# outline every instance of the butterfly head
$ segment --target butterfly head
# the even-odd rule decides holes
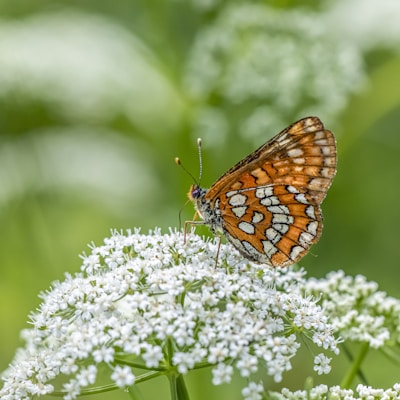
[[[204,208],[205,204],[204,203],[204,196],[207,191],[207,190],[202,188],[198,185],[197,184],[193,184],[190,188],[188,195],[189,200],[193,202],[195,206],[195,208],[197,212],[203,220]]]
[[[206,190],[202,188],[198,185],[197,184],[192,184],[188,193],[188,197],[191,201],[196,203],[199,198],[203,196],[206,191]]]

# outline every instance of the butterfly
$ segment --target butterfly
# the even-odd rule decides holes
[[[195,217],[199,216],[201,221],[187,221],[187,224],[206,224],[215,235],[223,235],[246,259],[276,267],[284,267],[295,263],[308,253],[310,247],[318,241],[322,231],[322,216],[320,205],[324,199],[335,175],[337,161],[335,137],[331,131],[325,129],[323,124],[318,117],[306,117],[292,124],[223,174],[208,190],[196,184],[191,185],[188,195],[189,199],[194,203],[196,211]]]

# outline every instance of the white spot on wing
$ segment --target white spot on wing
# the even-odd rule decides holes
[[[260,201],[260,203],[266,206],[277,205],[281,204],[280,203],[279,199],[275,196],[269,196],[271,197],[262,198]]]
[[[299,192],[294,186],[290,185],[289,184],[286,188],[288,192],[293,193],[299,193]]]
[[[285,224],[290,225],[288,224],[293,224],[294,220],[294,219],[291,215],[281,214],[274,214],[272,219],[272,223],[275,224],[275,223],[280,224]]]
[[[268,240],[274,244],[280,241],[282,237],[283,236],[279,233],[273,228],[268,228],[265,233]]]
[[[311,179],[310,183],[309,181],[309,186],[318,189],[325,184],[325,179],[316,177],[316,178]]]
[[[324,165],[329,166],[336,169],[336,161],[335,157],[331,154],[329,153],[331,155],[324,158]]]
[[[318,131],[316,132],[315,133],[315,139],[317,140],[325,138],[326,136],[324,131]]]
[[[320,171],[321,176],[326,178],[330,178],[332,176],[331,169],[329,168],[322,168]]]
[[[287,233],[289,230],[289,225],[285,224],[275,224],[277,223],[273,224],[273,229],[274,229],[278,232],[283,235]]]
[[[297,201],[303,204],[309,204],[308,200],[306,198],[304,193],[299,193],[294,196]]]
[[[304,172],[304,168],[306,167],[302,166],[295,166],[293,171],[298,174],[302,174]]]
[[[332,153],[331,147],[329,146],[323,146],[321,147],[323,155],[331,155]]]
[[[255,194],[256,197],[262,199],[266,197],[269,197],[273,195],[273,187],[260,187],[256,189]]]
[[[305,212],[307,216],[313,219],[316,219],[314,207],[310,205],[306,208]]]
[[[243,247],[241,242],[240,240],[235,238],[227,232],[226,231],[225,235],[228,240],[232,243],[232,245],[238,249],[241,249]]]
[[[271,242],[267,241],[262,241],[264,251],[267,256],[267,257],[271,258],[278,250]]]
[[[236,193],[229,198],[229,204],[234,207],[235,206],[240,206],[244,205],[248,197],[242,194]]]
[[[317,221],[313,221],[307,224],[307,231],[313,235],[314,236],[318,235],[317,234],[318,223]]]
[[[244,232],[248,234],[254,234],[255,232],[255,228],[252,224],[248,222],[243,221],[238,224],[239,229],[240,229]]]
[[[290,213],[288,207],[283,205],[279,205],[281,206],[273,206],[267,207],[268,211],[272,213],[273,214],[283,214],[290,215]]]
[[[233,207],[232,210],[236,217],[240,218],[246,213],[247,207],[248,206],[236,206],[238,207]]]
[[[291,249],[290,254],[289,256],[291,260],[295,261],[298,257],[305,249],[303,247],[299,246],[293,246]]]
[[[304,164],[306,163],[305,158],[301,157],[302,158],[293,158],[292,161],[296,164]]]
[[[291,149],[287,151],[288,156],[291,157],[299,157],[303,155],[303,150],[300,148],[293,148],[295,149]]]
[[[242,241],[241,243],[245,250],[250,256],[252,258],[258,260],[262,254],[257,251],[250,243],[246,241]]]
[[[302,232],[299,237],[299,242],[303,247],[308,248],[309,246],[312,242],[314,238],[314,236],[307,232]]]
[[[264,215],[262,213],[255,211],[252,218],[252,222],[255,224],[260,222],[264,219]]]

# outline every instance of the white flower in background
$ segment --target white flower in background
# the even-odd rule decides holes
[[[390,48],[398,52],[400,49],[400,2],[397,0],[386,0],[378,4],[375,0],[339,0],[334,2],[328,2],[328,6],[325,19],[327,24],[327,28],[331,30],[332,34],[337,35],[352,41],[364,51],[368,51],[378,47]],[[359,17],[354,18],[355,14]],[[336,28],[340,25],[340,29]]]
[[[60,10],[22,17],[18,19],[0,19],[0,103],[8,105],[13,110],[22,107],[29,117],[25,120],[23,111],[21,115],[26,130],[17,135],[12,135],[3,128],[2,134],[10,135],[0,148],[0,211],[25,196],[48,191],[65,191],[70,196],[105,206],[113,213],[132,214],[132,203],[138,211],[152,199],[160,195],[153,163],[148,156],[155,145],[116,129],[115,121],[126,120],[126,125],[142,134],[167,135],[176,132],[182,114],[183,102],[178,92],[151,50],[133,34],[110,18],[71,10]],[[46,114],[44,119],[32,109],[32,103]],[[31,127],[30,121],[33,114],[35,123],[45,124],[43,128]]]
[[[62,193],[68,197],[73,196],[103,205],[114,214],[119,213],[123,214],[135,204],[137,208],[141,209],[149,204],[149,196],[155,196],[160,187],[152,167],[148,165],[137,141],[106,128],[80,127],[75,126],[66,128],[55,127],[36,131],[34,135],[22,135],[14,140],[3,143],[0,147],[0,210],[5,209],[30,193],[50,191]],[[136,187],[142,187],[139,192]]]
[[[187,63],[186,73],[184,81],[188,92],[198,103],[199,110],[198,119],[195,125],[206,126],[216,121],[230,120],[230,130],[237,129],[241,135],[253,137],[258,142],[261,136],[265,141],[265,132],[271,132],[271,137],[279,129],[287,126],[287,122],[311,114],[320,116],[329,124],[346,105],[350,95],[359,89],[364,79],[362,54],[358,48],[345,38],[333,35],[321,13],[303,9],[278,9],[259,3],[240,3],[233,2],[220,9],[215,20],[210,25],[199,31]],[[221,117],[217,119],[214,112],[212,121],[203,121],[208,115],[203,109],[208,102],[220,108]]]
[[[318,346],[337,353],[338,349],[331,327],[321,309],[311,297],[304,298],[301,294],[304,285],[303,272],[295,272],[290,269],[273,269],[244,260],[230,245],[221,245],[218,262],[216,266],[217,241],[204,241],[196,235],[189,235],[184,245],[182,233],[173,232],[163,235],[157,230],[147,235],[128,232],[126,235],[116,232],[99,247],[92,246],[92,254],[83,256],[82,271],[53,284],[50,290],[42,295],[43,302],[31,318],[32,328],[24,331],[25,347],[19,351],[14,361],[3,377],[4,385],[0,392],[0,398],[9,400],[54,393],[67,399],[73,399],[100,384],[98,370],[112,381],[111,388],[117,389],[139,383],[144,380],[166,374],[185,374],[194,369],[210,365],[213,384],[229,383],[235,370],[248,380],[248,386],[242,390],[245,399],[260,399],[262,385],[253,381],[262,370],[279,382],[284,373],[292,368],[291,361],[300,346],[300,336],[311,339]],[[325,359],[321,354],[315,364],[326,371]]]
[[[159,133],[159,127],[171,131],[175,129],[180,117],[183,104],[178,92],[169,81],[155,56],[145,44],[121,26],[103,16],[64,10],[58,12],[40,13],[17,20],[1,20],[0,29],[0,98],[19,95],[24,98],[42,100],[54,115],[60,116],[71,122],[91,121],[104,124],[123,115],[131,121],[134,126],[147,132]]]
[[[331,371],[331,367],[330,364],[331,358],[326,357],[325,355],[321,353],[314,358],[314,370],[319,374],[317,375],[327,374]]]
[[[317,279],[311,278],[305,283],[306,292],[320,297],[319,303],[324,310],[329,320],[340,334],[343,339],[348,340],[367,343],[373,348],[381,348],[390,343],[400,343],[400,337],[398,328],[400,324],[400,300],[389,296],[385,292],[379,291],[377,283],[369,281],[363,276],[359,275],[353,277],[345,275],[343,271],[330,272],[325,278]]]
[[[257,384],[256,382],[250,382],[250,384],[246,387],[242,389],[242,394],[245,400],[260,400],[264,397],[262,397],[263,390],[264,392],[263,386],[261,383]]]
[[[114,369],[113,373],[111,374],[111,378],[117,385],[117,386],[122,388],[127,386],[131,386],[135,381],[135,377],[132,372],[131,370],[132,369],[127,366],[122,367],[117,365]]]
[[[333,1],[326,0],[316,3],[316,7],[312,7],[312,10],[319,9],[318,18],[324,21],[325,29],[331,32],[332,36],[338,35],[354,43],[362,49],[368,51],[378,46],[389,47],[400,50],[400,25],[398,22],[400,18],[400,4],[398,0],[386,0],[378,5],[376,0],[339,0]],[[193,5],[200,11],[218,10],[222,3],[222,0],[190,0]],[[310,9],[298,2],[298,6],[306,11]],[[285,8],[279,8],[279,12],[286,12]],[[353,18],[356,14],[359,18]]]

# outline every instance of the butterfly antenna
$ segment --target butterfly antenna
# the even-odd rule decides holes
[[[203,166],[202,159],[202,151],[201,147],[202,143],[201,138],[198,138],[197,141],[198,152],[199,162],[199,176],[198,181],[199,185],[200,185],[202,177]]]
[[[197,185],[197,181],[195,177],[191,174],[189,170],[185,168],[185,167],[182,163],[179,157],[175,157],[175,163],[181,167],[193,180]]]
[[[193,176],[191,172],[183,165],[179,157],[175,157],[175,163],[178,165],[192,178],[196,185],[200,186],[200,184],[202,177],[202,172],[203,168],[202,163],[202,155],[201,146],[202,142],[200,138],[198,138],[197,141],[198,152],[199,162],[199,178],[197,179]]]
[[[197,185],[197,181],[194,177],[185,167],[181,162],[181,161],[179,157],[175,157],[175,163],[181,167],[193,180]],[[188,200],[187,200],[184,205],[180,208],[179,213],[179,229],[181,229],[182,225],[182,213],[184,208],[187,204],[190,201]]]
[[[190,171],[183,165],[179,157],[175,157],[175,163],[181,167],[193,180],[198,187],[202,178],[202,161],[201,144],[201,140],[199,137],[197,140],[198,153],[199,161],[199,176],[198,180],[194,177]],[[183,205],[179,211],[179,228],[181,228],[182,220],[181,215],[183,210],[186,205],[191,200],[187,200],[184,205]]]

